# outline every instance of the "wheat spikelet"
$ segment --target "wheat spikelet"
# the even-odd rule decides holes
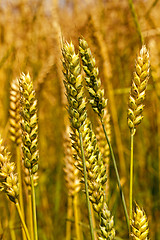
[[[134,135],[136,130],[137,125],[140,124],[143,118],[142,111],[143,113],[144,106],[143,101],[144,103],[146,87],[148,82],[149,76],[149,64],[150,66],[149,58],[149,54],[147,50],[145,45],[143,45],[139,55],[137,58],[134,75],[131,88],[129,99],[129,102],[128,107],[129,105],[128,111],[128,115],[127,113],[128,119],[128,125],[132,134]]]
[[[4,191],[12,202],[16,202],[16,199],[18,199],[19,191],[19,186],[18,181],[17,174],[14,173],[15,169],[15,164],[14,162],[10,162],[10,158],[11,158],[10,154],[5,148],[2,144],[2,140],[0,137],[0,191]]]
[[[18,79],[13,79],[10,86],[10,111],[9,109],[10,117],[9,121],[10,123],[10,131],[11,137],[10,135],[11,140],[17,144],[18,146],[21,142],[21,135],[20,118],[20,97],[19,88]]]
[[[90,96],[90,104],[91,104],[94,111],[102,118],[103,118],[104,112],[104,108],[105,108],[107,104],[107,100],[104,97],[104,91],[105,90],[101,89],[101,81],[99,77],[99,71],[97,67],[96,68],[96,63],[95,58],[93,58],[90,48],[88,46],[87,42],[83,39],[79,39],[79,50],[81,57],[84,71],[85,71],[87,77],[85,77],[86,82],[87,86]]]
[[[35,98],[35,92],[33,89],[33,83],[29,75],[29,72],[26,76],[23,72],[19,80],[20,87],[21,103],[21,114],[22,118],[21,123],[22,132],[22,136],[23,148],[22,146],[24,162],[25,167],[29,169],[34,173],[38,170],[38,160],[39,156],[38,145],[38,128],[37,107],[37,101]]]
[[[131,236],[133,240],[147,240],[148,238],[149,231],[148,222],[146,215],[143,209],[142,211],[139,206],[136,203],[136,207],[132,221],[131,230]]]
[[[74,151],[72,147],[71,148],[71,143],[69,137],[70,128],[68,127],[66,130],[66,132],[64,138],[64,154],[65,152],[64,161],[65,165],[64,168],[66,184],[68,190],[68,194],[71,196],[73,196],[77,193],[79,192],[80,188],[80,181],[78,176],[79,174],[79,172],[77,168],[75,163],[75,159],[73,157],[73,153]]]

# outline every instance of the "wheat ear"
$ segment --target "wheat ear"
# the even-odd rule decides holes
[[[128,119],[128,125],[130,129],[132,135],[134,135],[137,127],[141,122],[143,118],[142,112],[143,114],[144,105],[143,103],[145,98],[146,88],[148,82],[149,76],[150,61],[149,60],[149,53],[145,45],[143,45],[140,51],[140,53],[138,57],[137,57],[134,75],[133,77],[131,89],[129,98],[128,111],[128,115],[127,113]]]
[[[92,106],[93,110],[101,117],[99,118],[103,118],[104,112],[104,110],[107,104],[107,99],[104,98],[104,89],[101,88],[101,81],[99,77],[99,71],[97,67],[96,68],[96,63],[95,58],[93,58],[90,48],[88,46],[87,42],[83,39],[79,39],[79,49],[83,65],[83,70],[85,71],[86,75],[86,77],[85,78],[89,94],[90,94],[90,99],[89,101]]]
[[[80,147],[78,150],[80,155],[81,155],[83,163],[83,169],[85,182],[85,186],[86,198],[88,209],[91,238],[92,240],[94,239],[94,235],[93,224],[91,213],[91,205],[90,207],[88,188],[87,177],[86,164],[83,145],[82,134],[81,128],[86,118],[86,112],[85,108],[86,104],[84,97],[83,86],[82,82],[83,80],[81,73],[80,63],[79,58],[79,56],[75,54],[74,45],[71,43],[64,43],[63,46],[62,50],[63,58],[63,69],[64,79],[65,77],[64,83],[66,90],[66,94],[68,102],[68,112],[70,117],[70,121],[74,136],[78,131],[78,136],[80,143]]]
[[[32,206],[33,216],[34,230],[34,234],[35,240],[39,239],[38,238],[37,228],[36,209],[35,191],[34,188],[33,174],[37,172],[38,168],[39,151],[38,148],[38,127],[37,106],[37,101],[35,97],[35,92],[33,88],[33,83],[30,77],[29,72],[26,76],[23,72],[20,77],[19,81],[21,100],[21,114],[22,118],[21,121],[22,135],[22,139],[23,147],[22,145],[23,154],[23,158],[25,167],[28,168],[30,175],[31,186]]]
[[[131,148],[130,169],[130,195],[129,200],[130,204],[129,210],[130,208],[130,224],[132,220],[132,213],[133,183],[133,148],[134,150],[133,145],[134,141],[133,141],[137,126],[138,125],[140,124],[143,118],[142,112],[143,114],[144,104],[143,104],[145,97],[146,87],[148,82],[149,74],[150,61],[149,60],[149,54],[145,45],[143,45],[137,58],[136,63],[134,75],[132,82],[132,84],[129,98],[128,111],[128,116],[127,114],[128,120],[128,125],[130,129],[131,139]]]
[[[9,118],[10,124],[10,129],[9,127],[10,133],[10,138],[16,145],[16,154],[17,168],[19,187],[19,193],[20,205],[22,212],[23,217],[24,215],[23,194],[23,190],[22,185],[23,187],[22,180],[22,161],[20,152],[21,136],[21,128],[20,124],[21,120],[20,113],[20,96],[18,79],[15,79],[11,81],[10,88],[10,111],[9,109],[10,116],[10,120]],[[24,230],[22,229],[23,239],[26,240]]]
[[[17,174],[15,172],[15,163],[10,161],[11,157],[10,153],[7,150],[2,144],[3,141],[1,137],[0,140],[0,191],[4,191],[12,202],[14,202],[18,211],[19,216],[21,220],[22,225],[27,239],[30,240],[30,238],[27,227],[26,226],[22,212],[20,208],[18,199],[19,193],[19,186]]]
[[[86,73],[86,83],[90,96],[90,102],[94,111],[97,113],[100,118],[103,129],[110,151],[113,162],[116,175],[121,197],[127,224],[127,225],[129,229],[129,221],[127,209],[124,196],[121,185],[118,170],[113,151],[111,144],[108,137],[104,123],[103,117],[104,115],[104,110],[107,104],[107,100],[104,97],[104,91],[101,87],[101,81],[99,77],[99,73],[95,60],[92,55],[91,51],[85,39],[79,39],[79,51],[81,56],[83,68],[85,73]]]
[[[86,116],[86,112],[85,108],[86,104],[84,101],[83,108],[83,113],[85,117],[83,117],[83,124],[80,125],[81,122],[78,121],[80,114],[78,114],[78,108],[79,104],[76,97],[83,97],[83,91],[82,80],[81,84],[77,81],[79,88],[75,87],[75,91],[72,85],[71,87],[68,82],[65,82],[67,93],[68,102],[73,101],[72,105],[70,104],[69,112],[71,119],[73,134],[71,135],[72,143],[73,148],[76,150],[75,158],[78,163],[78,167],[82,173],[82,181],[85,182],[85,189],[87,197],[92,202],[94,210],[100,215],[104,209],[104,185],[106,181],[106,170],[102,160],[102,156],[97,145],[97,141],[90,122]],[[71,54],[67,57],[68,63],[64,62],[65,72],[65,79],[69,81],[73,79],[72,75],[69,75],[69,70],[72,74],[75,70],[77,74],[77,69],[76,65],[80,62],[74,57],[74,61],[72,64],[72,59]],[[107,227],[107,225],[105,225],[106,232],[112,232]],[[115,237],[111,235],[109,239],[113,239]],[[74,102],[70,96],[71,94],[73,98],[74,93]],[[73,121],[76,116],[78,120]],[[73,111],[73,106],[77,109]],[[71,45],[67,51],[69,52]],[[75,55],[72,50],[73,57]],[[101,231],[101,235],[103,238],[103,234]],[[94,239],[94,235],[91,235],[93,239]],[[78,90],[82,91],[79,94]],[[74,81],[71,82],[74,84]],[[88,213],[91,214],[91,212]]]
[[[131,227],[131,238],[134,240],[145,240],[149,239],[148,236],[149,232],[148,221],[145,213],[143,209],[142,211],[139,206],[136,203],[135,213],[134,211]]]

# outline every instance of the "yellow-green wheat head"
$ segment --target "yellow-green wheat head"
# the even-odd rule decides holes
[[[146,91],[146,87],[148,82],[149,76],[149,67],[150,69],[149,53],[145,45],[143,45],[139,55],[137,58],[136,63],[135,70],[132,83],[129,99],[128,110],[128,125],[132,134],[134,135],[136,130],[137,124],[138,126],[141,122],[143,118],[142,112],[143,114],[144,104],[143,104],[145,97]]]
[[[149,239],[148,236],[149,232],[148,221],[145,213],[143,209],[142,211],[138,205],[136,205],[136,207],[132,221],[131,230],[131,236],[133,240],[145,240]]]
[[[19,189],[18,178],[16,173],[14,173],[15,169],[15,164],[14,162],[10,162],[11,155],[10,154],[2,144],[2,139],[0,136],[0,191],[4,191],[8,196],[11,201],[16,202],[16,201],[18,198],[19,193]]]
[[[21,121],[20,114],[20,95],[19,88],[18,79],[13,79],[10,86],[10,111],[9,109],[10,116],[10,120],[9,118],[10,124],[10,131],[11,137],[10,135],[11,140],[17,144],[18,146],[21,142],[21,132],[20,119]]]
[[[103,118],[104,112],[104,110],[107,104],[107,100],[104,97],[104,89],[101,89],[101,81],[99,77],[99,71],[97,67],[96,68],[96,63],[95,59],[92,55],[90,48],[89,49],[88,44],[85,39],[79,39],[79,50],[82,61],[83,69],[86,74],[85,80],[86,80],[87,87],[90,95],[90,99],[89,101],[92,106],[93,110],[102,118]]]
[[[114,222],[113,216],[111,216],[111,214],[106,203],[105,202],[102,210],[100,214],[100,225],[101,233],[99,237],[99,240],[111,240],[115,239],[115,235]]]
[[[37,101],[35,97],[35,92],[33,88],[33,83],[30,77],[29,72],[26,76],[23,72],[19,80],[20,89],[21,101],[21,114],[22,118],[21,123],[22,132],[23,152],[24,163],[25,167],[29,169],[33,173],[35,173],[38,169],[38,160],[39,156],[38,145],[38,128],[37,107]]]
[[[81,73],[80,63],[79,59],[79,55],[75,53],[74,44],[73,46],[72,41],[69,45],[69,43],[65,43],[64,42],[62,51],[63,57],[63,73],[65,78],[64,83],[66,90],[66,94],[68,102],[68,111],[70,116],[70,120],[72,128],[77,129],[79,129],[83,123],[86,117],[86,109],[85,111],[86,104],[84,96],[83,86],[82,81],[83,83],[83,79]]]

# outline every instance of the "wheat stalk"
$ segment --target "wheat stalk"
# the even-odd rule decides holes
[[[128,111],[128,125],[130,129],[131,139],[131,149],[130,170],[130,219],[130,224],[132,220],[132,210],[133,180],[133,144],[133,140],[136,130],[137,127],[141,122],[143,118],[142,112],[143,114],[144,105],[143,103],[145,98],[145,94],[149,76],[149,66],[150,68],[149,54],[145,45],[143,45],[137,58],[136,63],[134,75],[132,82],[132,84],[129,98]]]

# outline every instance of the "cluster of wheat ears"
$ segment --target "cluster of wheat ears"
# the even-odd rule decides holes
[[[68,214],[68,218],[74,217],[76,239],[83,240],[83,235],[80,223],[80,215],[78,207],[78,193],[82,188],[86,197],[91,239],[116,239],[116,228],[114,222],[114,218],[111,213],[108,206],[109,178],[109,163],[112,159],[116,175],[117,181],[126,219],[126,223],[128,228],[128,237],[137,240],[148,239],[149,230],[147,217],[144,211],[136,202],[134,211],[132,207],[133,171],[133,154],[134,150],[133,141],[137,128],[143,118],[144,101],[146,88],[149,77],[150,64],[148,51],[145,45],[143,45],[137,57],[133,77],[128,104],[128,126],[130,130],[131,142],[130,177],[129,216],[126,203],[114,154],[111,144],[110,120],[107,104],[107,100],[104,95],[104,91],[101,85],[98,67],[86,40],[82,37],[79,41],[79,53],[76,54],[73,43],[62,42],[62,59],[65,89],[68,103],[67,108],[70,122],[70,126],[66,126],[66,132],[64,138],[65,149],[64,168],[66,183],[68,190],[68,206],[70,206]],[[10,138],[15,143],[16,149],[16,156],[17,162],[11,160],[12,158],[1,138],[0,143],[0,188],[16,206],[22,225],[22,235],[23,239],[34,240],[38,239],[36,208],[35,186],[38,184],[38,160],[39,156],[38,143],[38,129],[37,102],[32,80],[29,74],[22,74],[19,78],[11,82],[10,93]],[[88,102],[99,118],[99,127],[94,131],[91,120],[88,116],[86,106]],[[22,181],[24,180],[28,193],[28,202],[29,206],[28,215],[29,220],[26,224],[24,211]],[[72,221],[67,221],[66,226],[66,240],[71,239],[73,226]],[[98,226],[95,226],[95,216],[98,220]]]

